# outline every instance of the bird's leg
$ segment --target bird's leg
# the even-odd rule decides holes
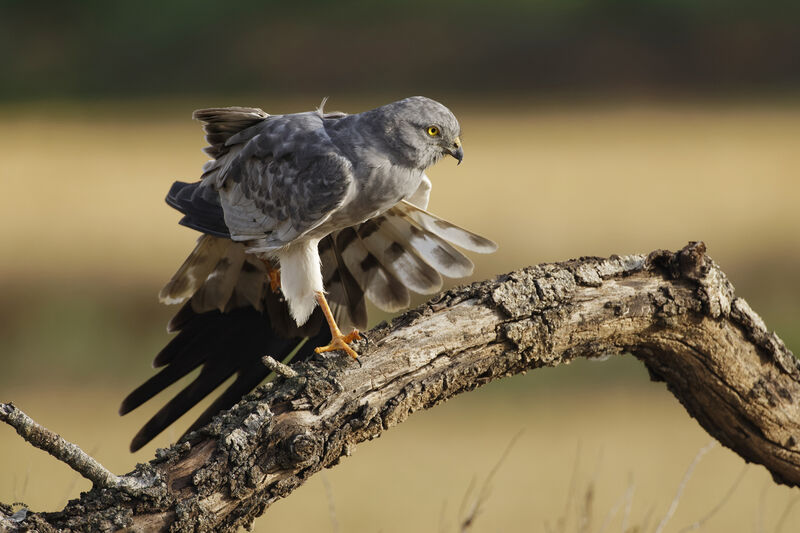
[[[324,295],[322,292],[315,292],[317,302],[322,310],[330,328],[332,339],[329,345],[315,348],[315,353],[321,353],[329,351],[342,350],[358,361],[358,354],[348,344],[362,338],[357,329],[353,329],[351,333],[343,335],[336,324],[332,313]]]
[[[267,274],[269,278],[271,290],[275,293],[279,293],[281,289],[281,285],[280,268],[267,268]]]
[[[273,293],[280,293],[281,287],[280,268],[274,268],[271,260],[262,258],[262,262],[265,266],[267,275],[269,280],[270,288]]]

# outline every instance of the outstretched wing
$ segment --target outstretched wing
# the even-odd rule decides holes
[[[441,289],[444,277],[459,278],[471,275],[473,271],[473,263],[455,246],[479,253],[492,253],[498,248],[495,243],[433,215],[408,202],[401,202],[381,215],[355,226],[336,232],[332,236],[346,268],[364,293],[378,308],[388,312],[397,312],[410,304],[410,291],[422,294],[431,294]]]

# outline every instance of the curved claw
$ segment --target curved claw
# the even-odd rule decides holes
[[[328,345],[315,348],[315,353],[321,353],[331,351],[341,350],[345,352],[358,362],[358,355],[353,348],[350,347],[349,344],[362,338],[358,330],[354,329],[352,332],[346,335],[334,335],[331,341]]]

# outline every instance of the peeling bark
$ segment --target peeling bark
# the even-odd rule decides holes
[[[629,352],[645,363],[653,379],[663,381],[686,409],[712,436],[750,462],[762,464],[779,484],[800,486],[800,366],[794,356],[735,292],[722,271],[706,255],[703,243],[691,243],[681,251],[607,258],[584,258],[563,263],[538,265],[450,291],[369,333],[370,342],[357,345],[363,365],[355,365],[348,356],[334,353],[292,367],[298,375],[287,373],[256,390],[228,412],[125,477],[135,479],[136,493],[117,487],[92,489],[57,513],[29,513],[23,522],[11,522],[0,505],[0,528],[87,531],[232,531],[249,524],[275,501],[286,496],[319,470],[335,465],[358,444],[405,420],[410,414],[499,378],[540,367],[558,365],[579,357],[594,358]]]

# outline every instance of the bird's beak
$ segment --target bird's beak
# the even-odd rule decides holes
[[[460,137],[456,137],[453,144],[451,148],[446,151],[446,152],[457,160],[459,165],[461,163],[464,157],[463,147],[462,149]]]

